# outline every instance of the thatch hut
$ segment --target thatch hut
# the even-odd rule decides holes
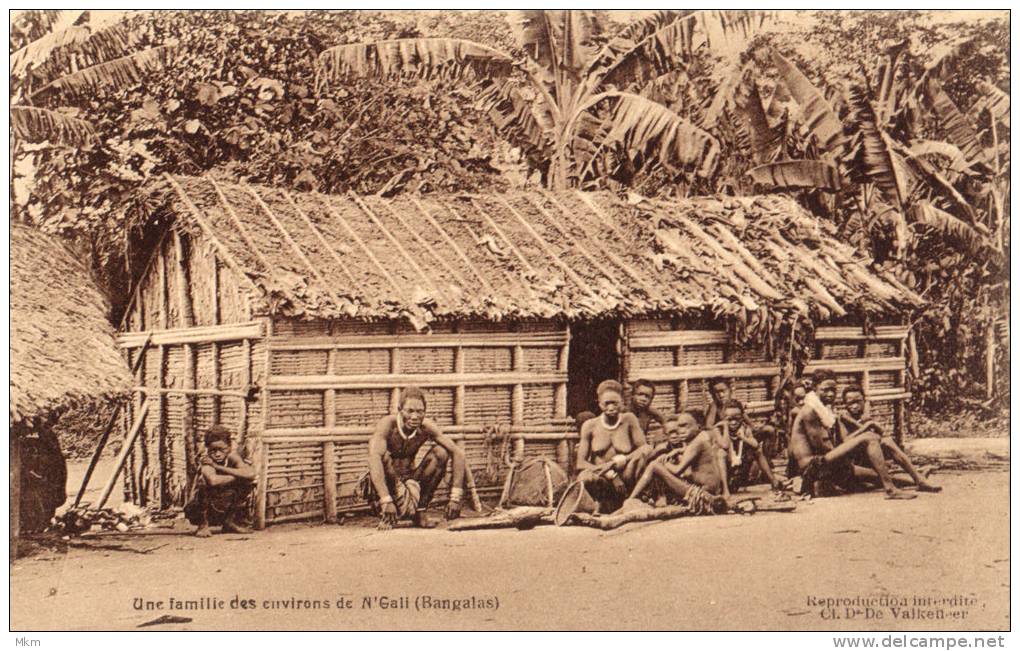
[[[622,201],[609,194],[526,192],[502,195],[370,197],[305,194],[208,178],[167,177],[147,195],[152,227],[162,234],[137,282],[118,342],[133,358],[151,333],[135,402],[154,400],[127,475],[127,491],[135,501],[180,504],[197,455],[196,432],[218,420],[233,428],[254,456],[260,478],[256,511],[258,524],[325,516],[358,506],[353,485],[365,468],[366,440],[374,421],[394,408],[398,386],[414,382],[428,390],[430,415],[463,444],[481,485],[498,486],[498,460],[504,445],[517,456],[545,455],[568,462],[576,435],[570,415],[591,405],[594,383],[607,377],[647,378],[658,384],[657,404],[668,411],[705,401],[699,378],[734,377],[737,393],[760,416],[770,411],[783,357],[795,340],[842,375],[869,385],[872,413],[901,428],[903,422],[905,317],[922,301],[893,277],[877,271],[793,201],[783,197],[707,198],[672,202]]]
[[[45,524],[65,498],[66,467],[56,439],[48,427],[68,407],[81,400],[128,392],[132,384],[122,356],[115,343],[107,299],[95,285],[87,267],[58,241],[28,226],[11,225],[10,268],[10,402],[11,530],[13,542],[24,517],[25,528],[32,529]],[[32,482],[21,473],[23,462],[31,477],[43,476]]]

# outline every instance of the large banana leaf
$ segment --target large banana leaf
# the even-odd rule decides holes
[[[771,126],[764,108],[756,81],[752,75],[747,83],[740,88],[745,92],[738,94],[736,103],[747,125],[753,157],[756,162],[762,163],[772,160],[782,143],[783,133],[781,129],[776,129]]]
[[[513,132],[519,135],[533,147],[540,148],[545,144],[546,136],[553,128],[553,118],[544,103],[536,101],[535,97],[526,97],[513,79],[490,80],[483,83],[481,92],[476,103],[476,107],[488,113],[493,122],[493,126],[501,133]]]
[[[96,139],[96,134],[92,126],[87,121],[70,117],[57,112],[41,108],[24,106],[13,106],[10,110],[11,127],[15,138],[31,143],[42,143],[46,142],[76,147],[87,145]]]
[[[712,135],[689,122],[664,106],[637,95],[615,91],[603,94],[604,100],[612,103],[613,109],[608,120],[608,132],[604,142],[599,144],[600,149],[606,146],[616,146],[616,150],[624,152],[631,162],[652,159],[669,168],[693,167],[699,176],[708,177],[713,174],[718,164],[720,149],[719,143]]]
[[[54,49],[84,43],[92,31],[86,26],[70,26],[65,29],[47,34],[14,52],[10,56],[10,76],[15,77],[23,75],[31,68],[36,68],[47,61]]]
[[[55,48],[48,60],[33,69],[37,81],[35,85],[44,85],[70,72],[75,71],[128,55],[136,45],[138,37],[127,29],[123,24],[116,24],[103,28],[98,28],[90,24],[85,28],[88,32],[83,41]]]
[[[800,106],[805,127],[816,137],[820,145],[830,154],[837,155],[841,152],[845,141],[842,124],[830,105],[819,90],[790,61],[773,51],[773,60],[782,78],[790,92]]]
[[[972,254],[980,254],[994,248],[987,234],[949,213],[936,207],[927,201],[918,201],[911,207],[910,214],[913,221],[925,225],[943,235],[954,239]],[[982,229],[987,230],[982,224],[977,226]]]
[[[434,75],[458,75],[469,71],[481,76],[502,77],[508,76],[513,68],[513,61],[509,55],[488,46],[464,39],[446,38],[422,38],[418,39],[397,39],[368,43],[357,43],[335,46],[324,51],[319,55],[317,63],[317,75],[319,87],[339,81],[349,76],[375,77],[407,75],[426,77]]]
[[[51,33],[61,32],[75,24],[83,15],[85,10],[12,10],[10,16],[12,26],[22,23],[27,23],[30,27],[27,36],[30,42],[40,39]]]
[[[540,67],[550,72],[568,71],[575,80],[579,78],[581,71],[589,65],[597,50],[595,39],[601,31],[601,26],[591,11],[565,10],[522,10],[511,13],[511,23],[518,46]]]
[[[978,82],[978,89],[985,94],[984,104],[994,119],[1002,123],[1007,129],[1010,128],[1010,96],[991,83],[984,81]]]
[[[861,141],[861,151],[858,162],[861,167],[860,171],[867,180],[874,183],[880,190],[886,201],[897,210],[902,211],[909,196],[911,177],[903,160],[894,150],[895,144],[877,124],[875,114],[863,88],[855,86],[848,95],[848,100],[852,108]]]
[[[794,160],[790,161],[781,161],[758,166],[746,172],[755,183],[766,185],[776,188],[807,188],[835,192],[841,190],[841,181],[839,173],[835,167],[823,161],[815,160]]]
[[[89,67],[56,79],[34,93],[31,97],[35,98],[53,91],[60,91],[72,96],[80,96],[104,88],[122,88],[139,82],[146,73],[166,67],[171,64],[176,46],[172,44],[154,48]]]
[[[708,35],[747,35],[764,21],[766,14],[752,10],[701,10],[693,12],[683,11],[661,12],[633,29],[610,41],[593,61],[588,71],[598,82],[592,88],[628,88],[633,84],[642,85],[654,77],[684,65],[691,57],[694,47],[694,34],[697,27],[701,26],[706,45],[714,47]],[[739,51],[730,44],[730,50]]]
[[[927,86],[928,96],[932,103],[932,107],[939,119],[950,141],[961,150],[969,162],[985,161],[985,156],[976,131],[963,114],[952,101],[935,79],[929,79]]]

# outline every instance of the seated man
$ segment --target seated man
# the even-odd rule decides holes
[[[650,429],[655,421],[659,427],[664,427],[665,420],[662,414],[651,406],[655,395],[655,385],[648,380],[638,379],[633,384],[629,411],[637,417],[647,441],[651,442]]]
[[[416,387],[407,387],[401,390],[398,413],[383,417],[377,425],[369,442],[368,459],[370,483],[363,480],[364,495],[381,517],[379,529],[390,529],[402,518],[411,518],[414,524],[422,529],[436,526],[427,517],[426,511],[436,489],[445,476],[448,459],[452,459],[453,465],[450,497],[446,512],[446,519],[456,519],[460,514],[466,467],[464,452],[432,420],[425,418],[427,404],[423,392]],[[429,441],[435,444],[418,465],[414,465],[415,457],[422,446]]]
[[[804,490],[817,496],[827,484],[832,483],[847,491],[858,490],[858,480],[870,480],[875,476],[866,469],[854,465],[853,461],[857,451],[863,449],[875,471],[888,499],[913,499],[916,495],[897,490],[886,467],[879,435],[869,431],[855,434],[836,445],[832,431],[837,423],[837,416],[832,410],[836,395],[836,384],[835,375],[826,369],[814,372],[814,390],[805,396],[805,403],[796,416],[791,435],[790,450],[803,476]]]
[[[728,444],[715,430],[701,431],[697,411],[689,410],[666,420],[667,442],[656,447],[653,456],[641,478],[635,485],[629,499],[638,499],[648,490],[653,498],[664,498],[667,503],[685,503],[699,510],[724,511],[729,493],[725,475],[725,460]]]
[[[837,443],[849,440],[862,433],[870,431],[879,435],[885,457],[890,458],[909,474],[918,490],[924,492],[941,492],[941,487],[930,484],[919,474],[905,453],[891,436],[886,435],[881,427],[872,420],[864,421],[865,396],[861,387],[857,385],[851,385],[843,390],[843,409],[839,414],[837,426]],[[856,464],[867,467],[867,458],[858,453]]]
[[[209,525],[222,525],[222,533],[250,533],[250,529],[241,525],[240,521],[248,507],[248,499],[252,491],[256,475],[252,466],[232,447],[230,430],[216,424],[206,432],[204,438],[206,453],[200,460],[200,470],[193,486],[189,501],[184,510],[186,518],[197,527],[195,535],[201,537],[212,536]]]
[[[782,483],[775,475],[765,454],[763,444],[756,438],[754,428],[749,425],[741,402],[731,398],[723,405],[722,418],[715,426],[720,436],[728,442],[728,457],[729,467],[727,472],[730,490],[734,491],[740,488],[751,484],[752,469],[756,464],[774,490],[782,490]]]
[[[622,403],[622,385],[614,380],[606,380],[598,385],[596,392],[601,415],[589,420],[582,426],[578,445],[576,466],[579,471],[578,479],[582,481],[590,495],[598,502],[600,513],[610,513],[620,506],[643,471],[652,448],[647,445],[643,431],[637,418],[633,413],[621,413]]]

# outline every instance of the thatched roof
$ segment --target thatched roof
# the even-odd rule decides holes
[[[10,420],[13,431],[26,431],[77,400],[125,391],[131,387],[129,371],[114,342],[113,329],[108,319],[109,302],[95,285],[87,268],[56,240],[34,229],[16,224],[11,227],[10,276]]]
[[[847,313],[878,315],[901,314],[919,306],[922,299],[888,275],[869,269],[869,261],[853,248],[835,239],[830,228],[787,197],[776,196],[704,198],[664,202],[624,201],[608,193],[528,191],[502,195],[401,196],[393,199],[288,192],[280,189],[190,177],[167,177],[151,191],[158,205],[175,215],[179,224],[201,230],[226,262],[251,280],[266,312],[301,317],[408,318],[419,327],[431,320],[448,317],[585,319],[612,316],[706,313],[719,316],[781,311],[822,319]]]

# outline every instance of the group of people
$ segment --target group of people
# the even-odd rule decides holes
[[[813,495],[831,495],[838,491],[853,492],[878,484],[890,499],[910,499],[917,496],[900,488],[912,484],[920,491],[935,492],[942,490],[922,477],[890,434],[874,421],[864,418],[866,396],[859,385],[845,387],[837,406],[837,382],[832,370],[817,370],[809,377],[782,386],[770,424],[756,425],[736,398],[728,381],[721,378],[708,382],[709,403],[706,409],[689,408],[667,417],[652,407],[656,389],[651,382],[639,380],[632,385],[629,403],[625,403],[623,386],[615,380],[604,380],[596,389],[599,413],[583,412],[578,415],[577,477],[605,515],[637,501],[645,505],[685,504],[695,512],[725,512],[732,503],[733,493],[753,483],[766,482],[776,491],[785,491],[794,477],[801,476],[801,491]],[[401,392],[396,413],[381,418],[368,444],[368,472],[357,489],[380,517],[379,528],[389,529],[403,519],[423,528],[435,527],[427,508],[452,462],[452,486],[445,512],[447,520],[460,517],[467,467],[463,450],[427,416],[427,398],[419,388],[406,386]],[[230,432],[216,426],[206,434],[206,452],[186,514],[198,528],[197,535],[209,535],[209,523],[221,522],[225,531],[246,531],[238,520],[255,478],[254,470],[230,445]],[[786,450],[786,482],[776,475],[771,462]],[[890,462],[899,466],[910,479],[891,473]],[[420,449],[431,442],[431,448],[417,461]],[[661,429],[662,441],[649,436]]]

